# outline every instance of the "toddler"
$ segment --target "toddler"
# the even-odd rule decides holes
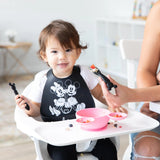
[[[24,94],[15,96],[16,102],[19,107],[24,110],[24,112],[30,116],[37,116],[41,115],[43,121],[47,122],[54,121],[58,121],[70,119],[74,119],[76,111],[86,108],[96,107],[92,96],[92,95],[97,99],[103,103],[106,104],[101,88],[96,77],[93,73],[89,71],[88,67],[80,65],[75,65],[75,64],[81,53],[81,50],[87,49],[87,45],[80,44],[79,34],[75,28],[71,23],[61,20],[54,20],[42,30],[40,34],[39,41],[40,48],[38,52],[41,59],[47,63],[50,68],[51,69],[42,71],[37,74],[32,82],[28,86],[30,90],[29,96]],[[96,157],[100,160],[106,160],[108,159],[117,160],[117,153],[116,149],[114,145],[108,138],[95,141],[90,144],[89,148],[85,149],[84,152],[90,152]],[[65,146],[55,146],[48,144],[47,148],[51,159],[56,160],[77,160],[77,155],[76,144]],[[27,102],[30,107],[30,111],[25,109],[26,104]]]

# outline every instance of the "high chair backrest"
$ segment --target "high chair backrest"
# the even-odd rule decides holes
[[[136,86],[136,78],[137,66],[139,59],[141,50],[142,40],[138,39],[124,39],[120,40],[119,46],[120,48],[122,59],[126,60],[127,64],[127,79],[128,87],[131,88],[135,88]],[[136,104],[134,103],[128,103],[128,107],[132,109],[135,109],[136,108]]]

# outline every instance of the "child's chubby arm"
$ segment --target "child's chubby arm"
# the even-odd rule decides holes
[[[22,95],[17,95],[16,94],[15,99],[17,106],[24,110],[27,115],[34,117],[36,117],[40,115],[40,103],[37,103],[32,101],[26,97]],[[29,110],[25,109],[26,105],[26,103],[29,105],[30,109]]]
[[[112,112],[121,112],[128,113],[128,111],[124,108],[121,106],[115,106],[111,105],[113,106],[108,105],[109,104],[105,98],[104,97],[102,90],[101,85],[100,86],[99,82],[95,88],[91,90],[92,95],[98,100],[104,104],[105,104],[109,106],[108,109]]]

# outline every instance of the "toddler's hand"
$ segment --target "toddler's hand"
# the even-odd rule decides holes
[[[15,98],[16,103],[21,109],[25,109],[26,105],[26,103],[29,103],[28,99],[24,96],[22,95],[16,95]]]

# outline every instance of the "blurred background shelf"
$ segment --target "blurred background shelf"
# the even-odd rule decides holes
[[[122,39],[143,39],[144,30],[145,22],[144,20],[134,20],[130,18],[107,18],[103,17],[96,20],[96,50],[95,54],[96,60],[96,66],[106,73],[107,74],[118,77],[122,79],[126,79],[127,78],[126,61],[121,58],[121,56],[119,46],[119,40]]]

